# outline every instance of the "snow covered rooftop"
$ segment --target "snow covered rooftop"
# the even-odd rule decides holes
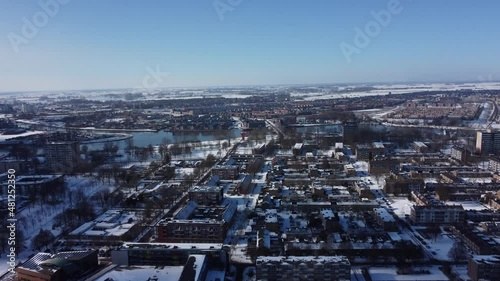
[[[410,274],[398,275],[396,266],[386,266],[382,267],[370,267],[369,272],[372,281],[412,281],[416,280],[423,281],[447,281],[450,279],[436,266],[425,267],[419,268],[413,268],[414,271],[420,270],[424,271],[428,271],[430,273],[414,274]]]
[[[149,280],[166,281],[178,281],[182,273],[184,266],[160,266],[156,267],[152,266],[130,266],[126,267],[117,267],[111,271],[103,275],[95,281],[117,280],[124,281],[137,281],[141,280],[145,281]]]
[[[93,221],[85,223],[76,229],[71,232],[70,235],[75,236],[81,236],[79,235],[88,236],[114,236],[118,237],[123,235],[129,231],[139,220],[135,212],[132,212],[120,210],[109,210],[103,214]]]
[[[374,211],[380,219],[384,221],[385,222],[395,222],[395,220],[393,216],[384,208],[375,208]]]
[[[349,265],[349,260],[344,256],[287,256],[289,257],[281,256],[263,256],[257,258],[257,263],[280,262],[280,263],[287,262],[311,262],[332,263],[348,263]]]
[[[500,255],[473,255],[472,258],[475,262],[479,263],[488,264],[500,264]]]

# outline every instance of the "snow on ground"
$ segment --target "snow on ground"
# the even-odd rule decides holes
[[[416,274],[398,275],[396,266],[387,266],[385,267],[372,267],[368,270],[372,280],[375,281],[411,281],[415,280],[424,281],[442,281],[447,281],[450,279],[440,270],[439,270],[438,266],[418,267],[413,268],[414,271],[422,270],[429,271],[431,274]]]
[[[462,205],[462,207],[466,210],[473,210],[478,211],[490,209],[487,206],[479,202],[473,201],[459,201],[461,202],[455,201],[448,201],[444,203],[447,205]]]
[[[24,137],[32,135],[43,134],[47,132],[43,131],[27,131],[27,132],[19,134],[11,135],[0,135],[0,141],[5,141],[14,138],[20,137]]]
[[[353,165],[357,172],[358,171],[363,171],[367,172],[368,170],[368,162],[364,161],[358,161]]]
[[[450,261],[448,254],[450,250],[453,246],[455,241],[452,237],[452,235],[447,233],[440,233],[436,238],[436,240],[432,239],[425,239],[425,244],[421,245],[426,248],[426,252],[430,254],[430,256],[438,260],[443,261]]]
[[[200,148],[194,148],[191,153],[178,155],[172,157],[172,160],[195,160],[204,159],[210,154],[212,154],[217,157],[220,157],[226,154],[229,149],[223,149],[216,147],[204,147]]]
[[[477,183],[483,184],[488,183],[492,183],[492,178],[490,177],[488,178],[461,178],[467,183],[472,183],[470,184]]]
[[[267,142],[267,140],[259,140],[257,141],[248,141],[238,147],[236,151],[237,154],[253,154],[253,150],[258,147],[266,144]]]
[[[52,229],[54,218],[66,209],[70,207],[70,200],[64,200],[63,202],[53,205],[47,205],[33,204],[20,210],[16,215],[17,219],[22,219],[18,223],[18,227],[22,228],[25,238],[25,250],[21,252],[18,258],[18,261],[25,261],[32,254],[38,252],[33,250],[31,247],[32,240],[41,229],[49,230],[56,236],[60,235],[61,231],[60,228]],[[66,176],[65,179],[71,195],[80,189],[88,197],[90,197],[97,192],[105,189],[112,190],[114,186],[113,180],[109,183],[101,183],[90,177],[76,176]],[[0,276],[7,271],[8,267],[6,262],[7,260],[3,253],[0,257]]]
[[[240,240],[235,246],[231,247],[230,255],[231,257],[230,258],[231,262],[245,264],[253,264],[251,259],[249,255],[248,256],[246,252],[247,250],[247,246],[246,241]]]
[[[195,168],[176,168],[175,173],[179,175],[182,175],[184,177],[188,175],[193,174]]]
[[[453,265],[452,268],[452,274],[456,275],[454,276],[458,276],[462,279],[460,280],[468,281],[472,281],[468,274],[468,269],[466,265]]]
[[[411,210],[411,206],[413,206],[415,202],[412,202],[405,197],[392,197],[390,200],[390,206],[393,210],[396,215],[400,217],[405,217],[406,215],[410,215]]]

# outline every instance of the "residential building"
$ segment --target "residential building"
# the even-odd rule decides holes
[[[486,235],[478,229],[472,224],[464,225],[457,224],[452,226],[451,229],[452,234],[456,236],[473,254],[480,255],[485,255],[496,254],[500,253],[500,245],[493,239],[488,235]]]
[[[391,176],[385,179],[384,192],[388,194],[408,194],[411,192],[420,192],[424,188],[425,184],[424,180],[420,178],[411,178],[393,174]]]
[[[500,173],[500,158],[492,157],[489,161],[489,170],[495,173]]]
[[[74,172],[80,163],[81,160],[80,155],[80,143],[76,141],[72,142],[51,142],[46,144],[44,148],[46,159],[47,167],[51,170],[55,172],[59,172],[68,173]]]
[[[424,153],[428,152],[428,146],[422,142],[418,141],[414,141],[412,146],[415,151],[420,153]]]
[[[189,200],[195,201],[199,205],[219,205],[223,199],[223,188],[216,186],[196,186],[190,190],[188,194]]]
[[[458,161],[465,162],[467,161],[468,157],[470,157],[470,151],[464,147],[454,146],[451,150],[451,158],[452,158]]]
[[[6,173],[9,169],[13,169],[18,173],[22,173],[26,171],[29,163],[30,162],[22,160],[6,159],[2,159],[4,160],[0,160],[0,173]]]
[[[397,231],[398,227],[395,219],[387,210],[387,209],[380,207],[382,208],[375,208],[374,211],[375,218],[379,224],[383,227],[385,231]]]
[[[358,124],[355,122],[348,122],[343,125],[343,142],[347,144],[349,144],[357,140],[358,132]]]
[[[236,204],[229,204],[223,207],[198,207],[195,202],[191,202],[174,214],[174,219],[166,219],[160,222],[157,227],[158,242],[177,243],[222,243],[225,239],[227,230],[232,222],[236,209]]]
[[[499,152],[500,152],[500,131],[493,131],[489,130],[487,131],[481,132],[477,132],[476,139],[476,151],[481,154],[495,154]]]
[[[451,224],[463,222],[465,219],[465,211],[461,205],[425,205],[421,206],[415,205],[411,207],[410,219],[413,223],[418,224]]]
[[[233,180],[237,178],[239,174],[239,166],[237,165],[216,165],[212,170],[212,175],[215,176],[219,176],[221,180]]]
[[[29,196],[35,194],[48,194],[52,193],[63,192],[64,186],[64,175],[22,175],[17,177],[16,178],[16,195]],[[0,175],[1,187],[2,187],[1,192],[2,195],[7,195],[8,187],[7,174],[5,173]]]
[[[468,273],[473,281],[488,280],[497,280],[500,275],[500,255],[474,255],[469,258],[468,269]]]
[[[372,161],[369,161],[368,171],[372,174],[380,174],[387,173],[391,172],[396,173],[400,171],[400,161],[396,159],[387,158],[379,159],[381,158],[377,158]]]
[[[123,241],[134,239],[140,232],[143,227],[139,224],[140,218],[136,212],[121,210],[108,210],[103,214],[96,218],[95,220],[85,223],[71,232],[70,232],[68,237],[69,239],[94,241],[102,241],[106,244],[106,241]]]
[[[350,270],[351,266],[349,260],[344,256],[291,256],[287,257],[281,256],[266,256],[262,257],[258,257],[256,262],[257,272],[257,280],[273,280],[278,281],[285,280],[289,281],[310,280],[330,280],[341,281],[350,280]]]
[[[355,151],[357,159],[362,160],[372,160],[377,156],[384,156],[386,152],[385,146],[382,143],[378,142],[373,142],[375,143],[367,144],[360,144],[356,146],[356,151]]]
[[[126,243],[117,249],[111,251],[111,260],[113,264],[124,266],[180,266],[185,265],[190,255],[205,255],[212,261],[216,263],[223,264],[226,260],[227,256],[223,248],[223,244],[203,243]]]

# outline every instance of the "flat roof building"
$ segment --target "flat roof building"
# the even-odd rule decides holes
[[[61,252],[53,255],[48,253],[39,253],[16,268],[17,280],[28,281],[38,281],[42,280],[51,281],[55,281],[72,280],[80,276],[84,273],[97,268],[98,264],[98,259],[97,250],[89,250],[85,251],[81,251]]]
[[[291,256],[287,257],[283,256],[267,256],[263,257],[258,257],[256,262],[257,272],[257,280],[273,280],[280,281],[285,280],[289,281],[296,280],[337,280],[339,281],[350,280],[350,272],[351,266],[349,260],[344,256]]]
[[[474,255],[469,258],[468,269],[468,273],[473,281],[488,280],[497,280],[500,275],[500,255]]]

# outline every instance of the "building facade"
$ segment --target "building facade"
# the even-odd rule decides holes
[[[267,256],[257,258],[256,264],[257,270],[257,280],[295,281],[304,280],[326,280],[339,281],[350,280],[350,272],[351,266],[349,260],[344,256],[288,256],[290,257],[278,256],[273,257]]]
[[[482,132],[477,132],[476,139],[476,149],[478,153],[483,154],[497,154],[500,150],[500,132],[498,131],[486,131]]]
[[[189,200],[195,201],[198,205],[218,205],[223,199],[223,188],[215,186],[197,186],[189,191]]]
[[[465,219],[465,211],[462,206],[458,205],[454,205],[449,206],[445,205],[428,205],[424,206],[412,206],[410,216],[410,218],[414,224],[450,224],[463,222]]]
[[[44,149],[47,163],[47,167],[51,170],[55,172],[59,172],[68,173],[74,172],[79,165],[81,161],[80,154],[80,142],[52,142],[46,144]]]
[[[159,224],[157,228],[159,242],[176,243],[223,243],[226,236],[228,225],[226,222],[218,220],[172,220],[170,221],[165,221]]]
[[[500,273],[500,256],[496,255],[474,255],[469,258],[468,269],[468,273],[470,277],[473,281],[488,280],[498,280]]]

